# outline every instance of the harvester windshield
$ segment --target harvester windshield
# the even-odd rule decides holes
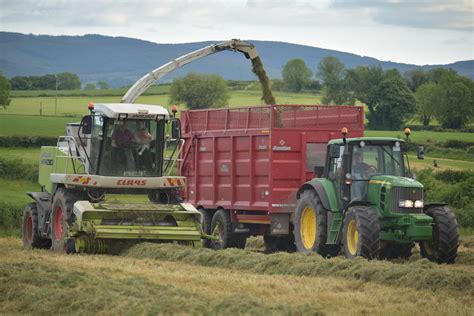
[[[107,176],[146,177],[154,177],[161,176],[162,172],[164,127],[164,121],[162,120],[119,119],[107,118],[100,116],[94,116],[92,132],[91,157],[91,162],[97,171],[96,174]]]

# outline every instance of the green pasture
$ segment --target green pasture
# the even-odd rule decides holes
[[[442,158],[426,156],[424,160],[417,159],[416,155],[409,155],[409,159],[411,168],[422,169],[428,168],[432,168],[438,170],[454,169],[457,170],[474,170],[474,161],[458,160]],[[434,167],[434,160],[436,160],[438,167]]]
[[[469,142],[474,142],[474,133],[452,132],[446,132],[424,131],[412,131],[412,132],[409,138],[418,143],[429,143],[438,142],[436,143],[444,142],[447,140],[459,140]],[[366,130],[365,133],[366,136],[377,137],[397,137],[405,140],[405,135],[403,131],[378,131]]]
[[[80,121],[80,117],[61,117],[43,116],[21,115],[0,115],[0,136],[49,136],[56,137],[65,134],[65,124],[71,122],[76,122]]]
[[[0,147],[0,157],[12,160],[16,160],[28,164],[33,164],[37,165],[39,161],[40,148],[36,147],[24,148],[15,147],[11,148]]]

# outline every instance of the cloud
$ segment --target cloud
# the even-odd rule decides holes
[[[368,0],[363,1],[351,0],[334,0],[330,6],[335,9],[350,10],[356,11],[365,9],[369,10],[375,22],[383,24],[412,27],[417,28],[440,29],[447,29],[467,31],[473,32],[474,28],[473,1],[469,0],[453,0],[449,1],[443,0],[419,0],[415,1],[407,0]]]

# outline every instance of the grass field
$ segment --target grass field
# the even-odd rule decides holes
[[[334,269],[334,273],[315,276],[303,276],[252,272],[267,266],[267,271],[289,264],[285,255],[264,255],[247,251],[233,250],[212,253],[208,250],[202,252],[177,246],[158,247],[147,257],[141,258],[132,252],[126,256],[58,255],[46,250],[22,251],[20,240],[12,238],[0,238],[0,314],[15,314],[20,313],[47,314],[53,311],[60,314],[253,314],[287,315],[292,314],[348,314],[375,314],[404,315],[423,314],[430,315],[473,314],[472,265],[444,267],[426,263],[420,265],[430,273],[437,273],[443,276],[419,287],[393,285],[394,281],[403,284],[411,274],[410,267],[403,264],[370,263],[363,260],[350,261],[340,258],[328,260],[301,255],[305,262],[313,260],[316,268],[323,264]],[[256,269],[222,268],[212,263],[208,266],[195,262],[190,264],[178,259],[152,259],[158,248],[180,254],[188,259],[198,255],[205,258],[222,256],[223,264],[233,258],[257,258],[261,264],[256,263]],[[371,270],[376,274],[388,267],[398,272],[398,279],[386,282],[374,282],[357,276],[356,272],[365,269],[362,275],[368,275]],[[344,270],[353,277],[342,278],[336,275]],[[292,271],[299,271],[296,263]],[[412,264],[414,268],[419,268],[420,264]],[[452,275],[452,280],[444,279]],[[309,270],[301,275],[308,275]]]
[[[469,142],[474,142],[474,133],[452,132],[446,132],[424,131],[412,131],[410,138],[414,141],[418,143],[433,142],[444,142],[447,140],[459,140]],[[365,133],[366,136],[383,137],[397,137],[402,139],[406,139],[403,131],[376,131],[366,130]]]

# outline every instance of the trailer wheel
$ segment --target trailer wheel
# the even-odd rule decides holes
[[[264,245],[265,249],[264,252],[266,253],[283,252],[295,252],[296,248],[293,234],[288,234],[290,235],[280,237],[278,236],[264,235]]]
[[[22,235],[23,247],[26,249],[39,248],[46,249],[51,247],[51,240],[49,239],[42,238],[40,233],[38,229],[38,214],[37,210],[36,203],[29,203],[25,208],[23,212],[22,225]]]
[[[210,240],[210,248],[214,249],[214,250],[230,248],[245,248],[246,240],[246,236],[242,234],[234,234],[232,231],[232,224],[230,218],[229,212],[223,209],[219,209],[219,210],[215,212],[212,218],[211,225],[210,229],[211,235],[218,237],[218,240]]]
[[[197,208],[197,209],[201,214],[201,223],[202,229],[204,234],[210,235],[211,233],[211,223],[212,217],[210,211],[208,211],[201,207]],[[205,238],[201,238],[201,244],[203,248],[210,248],[211,246],[211,242],[210,240]]]
[[[409,243],[405,244],[400,244],[385,242],[387,243],[381,243],[380,255],[380,259],[396,259],[398,258],[405,259],[409,258],[412,254],[412,249],[415,245],[414,242]]]
[[[85,198],[83,193],[71,191],[64,188],[59,188],[56,192],[53,199],[51,218],[51,234],[52,250],[59,252],[67,252],[67,246],[64,239],[66,238],[68,227],[74,222],[73,207],[74,203],[79,200]]]
[[[457,227],[457,221],[454,214],[451,209],[445,206],[434,206],[429,208],[425,213],[433,218],[434,223],[433,228],[433,241],[424,241],[420,242],[420,250],[421,256],[437,263],[446,263],[450,264],[454,263],[457,256],[457,251],[459,244],[459,237]]]
[[[376,212],[371,207],[363,206],[357,206],[349,209],[346,214],[344,220],[343,241],[345,256],[350,259],[360,256],[369,259],[374,259],[379,257],[380,249],[380,240],[379,242],[380,228],[379,221]]]
[[[297,251],[307,253],[312,252],[316,252],[324,257],[336,255],[339,251],[339,246],[335,245],[326,245],[327,237],[327,212],[323,207],[315,191],[311,190],[305,190],[299,197],[297,204],[294,221],[294,236],[296,248]]]

